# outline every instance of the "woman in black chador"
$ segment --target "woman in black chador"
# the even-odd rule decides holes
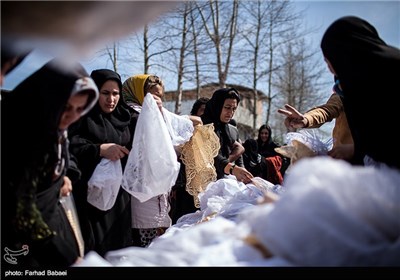
[[[5,265],[11,264],[11,268],[22,267],[30,268],[47,267],[67,267],[77,262],[83,255],[83,245],[69,220],[60,203],[60,197],[70,195],[73,181],[80,175],[69,159],[67,132],[68,126],[90,110],[98,98],[97,87],[83,68],[78,64],[73,67],[61,63],[57,60],[52,60],[26,79],[12,91],[2,96],[2,179],[1,194],[2,250],[6,252],[1,263]]]
[[[354,142],[354,160],[363,160],[367,165],[373,162],[384,163],[392,167],[400,169],[400,149],[385,147],[388,138],[393,137],[387,128],[396,128],[398,124],[398,103],[393,101],[399,90],[400,49],[386,44],[380,37],[375,27],[363,19],[352,16],[346,16],[337,20],[330,25],[323,36],[321,43],[321,48],[326,62],[332,74],[336,76],[338,81],[337,92],[341,97],[348,122]]]
[[[78,166],[82,174],[80,181],[74,189],[74,193],[87,253],[91,249],[103,256],[108,251],[120,249],[131,245],[131,196],[121,187],[115,202],[111,209],[104,211],[92,206],[87,200],[88,182],[95,168],[103,157],[114,161],[120,159],[123,167],[125,166],[132,143],[132,138],[129,128],[131,117],[130,109],[123,100],[121,94],[122,84],[119,74],[111,70],[105,69],[93,70],[91,75],[99,90],[99,99],[97,103],[88,115],[70,128],[69,133],[71,141],[70,151],[77,158]]]
[[[214,160],[214,164],[217,174],[217,179],[220,179],[229,174],[234,175],[240,182],[249,183],[253,177],[253,175],[243,167],[243,161],[242,154],[244,150],[240,142],[237,128],[230,124],[229,123],[238,107],[240,100],[239,92],[234,88],[221,88],[214,92],[210,100],[206,103],[206,107],[204,113],[201,117],[203,124],[213,123],[215,132],[220,140],[220,149],[218,154]]]

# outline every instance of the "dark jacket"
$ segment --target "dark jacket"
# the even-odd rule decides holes
[[[242,144],[245,149],[243,156],[244,167],[255,177],[260,177],[266,180],[268,179],[268,170],[267,165],[266,158],[262,156],[258,153],[258,145],[256,140],[252,139],[248,139]]]
[[[70,151],[76,157],[79,169],[82,173],[81,179],[77,183],[73,191],[76,201],[83,237],[85,242],[86,252],[93,250],[103,256],[107,251],[120,249],[131,245],[131,239],[130,230],[131,218],[130,195],[122,188],[120,188],[115,204],[111,209],[104,211],[98,209],[87,202],[87,193],[88,187],[87,183],[101,159],[100,154],[100,145],[104,143],[115,143],[124,146],[130,149],[132,142],[132,137],[129,128],[131,116],[130,113],[130,108],[126,105],[121,96],[115,110],[111,113],[107,114],[103,112],[97,103],[89,114],[69,128],[70,143]],[[95,70],[95,75],[91,75],[98,86],[100,91],[102,85],[108,80],[114,80],[119,78],[119,75],[113,71],[107,69]],[[122,166],[124,169],[128,156],[126,156],[121,159]]]
[[[71,95],[75,83],[78,78],[89,77],[86,72],[78,63],[73,69],[60,68],[56,60],[52,60],[26,79],[10,93],[2,99],[2,192],[1,197],[2,247],[14,251],[21,250],[25,245],[28,250],[25,255],[20,255],[15,258],[16,264],[12,268],[20,266],[39,267],[68,267],[76,261],[79,255],[78,246],[73,231],[59,202],[60,189],[63,184],[63,177],[71,167],[69,159],[67,139],[61,138],[66,136],[58,131],[60,118]],[[3,264],[7,265],[2,257]],[[21,118],[25,119],[22,124]]]
[[[225,100],[229,98],[232,99],[236,99],[239,105],[240,100],[240,96],[236,89],[232,88],[223,88],[214,92],[210,100],[206,103],[206,107],[204,113],[201,117],[204,125],[205,124],[213,123],[215,132],[219,138],[220,142],[220,149],[218,155],[214,159],[214,164],[216,169],[217,175],[217,179],[224,178],[224,170],[225,166],[229,163],[229,159],[228,159],[233,147],[233,143],[239,139],[239,134],[236,127],[233,126],[228,123],[221,122],[220,117]],[[237,164],[243,166],[243,159],[239,159]]]

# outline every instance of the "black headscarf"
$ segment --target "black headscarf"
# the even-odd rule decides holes
[[[204,113],[201,117],[203,124],[214,123],[214,129],[216,133],[220,139],[221,149],[223,152],[222,154],[225,156],[229,156],[229,151],[225,149],[232,144],[236,140],[231,138],[228,123],[221,122],[220,117],[223,107],[224,103],[226,99],[236,99],[239,105],[240,100],[240,96],[238,91],[234,88],[223,88],[215,91],[210,100],[206,104]]]
[[[88,74],[80,64],[67,65],[58,59],[53,59],[37,71],[20,83],[12,92],[8,93],[2,101],[2,126],[3,134],[11,133],[2,139],[9,139],[11,142],[3,144],[3,152],[7,146],[7,151],[12,145],[16,148],[13,152],[13,157],[21,156],[25,160],[36,153],[41,153],[48,150],[57,140],[59,135],[58,128],[61,116],[70,97],[76,89],[76,83],[78,79],[85,78],[92,83],[92,93],[89,97],[87,105],[87,110],[92,107],[98,97],[98,93],[93,84]]]
[[[212,96],[210,100],[206,104],[204,113],[201,117],[204,124],[212,123],[216,124],[221,123],[220,116],[222,111],[223,105],[226,99],[236,99],[239,105],[240,100],[240,96],[238,91],[234,88],[223,88],[215,91]]]
[[[93,70],[90,76],[92,77],[92,78],[95,82],[99,90],[100,90],[104,83],[109,80],[113,80],[116,81],[119,87],[120,92],[121,94],[122,88],[122,84],[120,75],[116,72],[108,69],[100,69],[96,70]]]
[[[131,109],[124,101],[120,91],[120,97],[115,109],[111,112],[104,112],[101,108],[98,101],[89,114],[80,120],[69,128],[69,136],[71,140],[70,151],[77,157],[79,164],[79,168],[82,172],[82,176],[90,176],[94,169],[101,159],[99,155],[100,144],[107,143],[114,143],[125,146],[129,149],[131,148],[132,138],[129,130],[129,126],[131,121]],[[91,75],[97,86],[101,95],[101,88],[109,79],[117,82],[121,91],[122,85],[119,74],[112,70],[106,69],[93,70]],[[124,156],[123,165],[127,158]],[[82,177],[81,181],[87,179]]]
[[[391,149],[387,147],[394,138],[386,128],[397,128],[398,108],[396,94],[400,93],[399,83],[400,57],[400,50],[385,43],[380,37],[376,29],[368,22],[360,18],[348,15],[337,20],[328,27],[321,41],[321,48],[325,57],[331,64],[340,83],[344,108],[355,145],[355,156],[360,159],[367,155],[378,161],[400,168],[400,149]]]
[[[272,130],[270,126],[266,124],[264,124],[259,128],[258,133],[257,141],[258,149],[258,153],[259,153],[264,157],[272,157],[278,155],[278,153],[274,149],[280,146],[272,140]],[[262,131],[262,130],[267,129],[269,133],[268,140],[265,142],[263,142],[260,136]]]
[[[88,116],[88,124],[90,128],[90,126],[92,121],[95,128],[97,128],[92,131],[96,131],[98,127],[98,122],[102,123],[105,117],[113,126],[116,129],[123,133],[130,122],[131,116],[129,107],[124,101],[121,93],[122,89],[122,84],[120,76],[117,72],[107,69],[99,69],[92,71],[90,76],[94,80],[100,92],[102,86],[109,80],[116,81],[119,87],[120,93],[120,98],[116,106],[115,110],[110,113],[104,113],[101,109],[98,102]],[[118,143],[120,139],[108,139],[108,141]],[[104,139],[104,135],[98,138],[100,139]],[[97,131],[101,133],[103,132]]]

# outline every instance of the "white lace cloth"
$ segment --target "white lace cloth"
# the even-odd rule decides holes
[[[192,122],[188,116],[180,116],[169,111],[163,107],[163,115],[168,132],[171,137],[172,144],[175,148],[175,146],[180,146],[184,144],[189,141],[192,136],[194,131],[194,127]]]
[[[193,131],[193,126],[190,120],[164,110],[162,115],[156,103],[151,94],[145,96],[142,109],[138,119],[132,146],[123,175],[122,187],[141,202],[148,200],[153,197],[163,194],[168,193],[176,181],[180,167],[175,150],[173,145],[183,143],[189,140]]]

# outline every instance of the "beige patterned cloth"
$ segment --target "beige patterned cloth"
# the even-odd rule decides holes
[[[195,206],[199,208],[200,204],[198,194],[204,191],[209,183],[216,180],[216,170],[214,164],[214,159],[217,155],[220,148],[219,138],[214,131],[214,126],[212,123],[205,125],[196,125],[193,134],[190,140],[183,145],[182,149],[181,158],[186,168],[186,177],[187,181],[186,186],[186,191],[194,197]]]

